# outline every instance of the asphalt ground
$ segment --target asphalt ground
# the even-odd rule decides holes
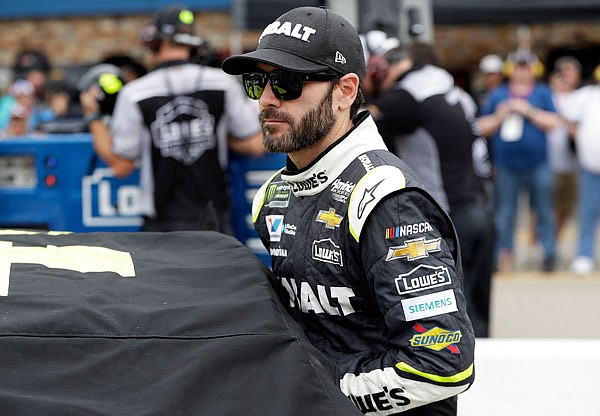
[[[555,338],[600,339],[600,267],[597,260],[596,268],[592,274],[584,277],[577,276],[569,271],[569,266],[575,255],[577,237],[576,220],[572,218],[563,230],[557,242],[557,269],[549,273],[540,272],[540,267],[543,255],[540,246],[531,238],[530,225],[528,215],[523,209],[520,214],[517,228],[514,266],[511,271],[496,272],[493,276],[491,298],[490,338]],[[596,246],[598,251],[596,259],[600,259],[600,230],[596,230],[598,242]]]

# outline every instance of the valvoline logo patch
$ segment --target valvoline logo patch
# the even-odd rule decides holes
[[[281,240],[281,236],[284,229],[284,215],[268,215],[265,219],[268,230],[270,237],[270,241],[274,242],[278,242]]]
[[[456,344],[461,341],[462,335],[460,331],[451,331],[437,327],[428,330],[418,323],[412,328],[419,333],[414,335],[410,340],[410,345],[414,347],[422,347],[438,351],[446,348],[455,354],[461,353]]]

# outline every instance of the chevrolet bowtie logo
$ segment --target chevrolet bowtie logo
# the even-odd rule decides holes
[[[437,238],[432,240],[427,240],[423,237],[417,239],[406,241],[403,245],[399,246],[390,247],[387,254],[386,261],[405,258],[409,261],[422,258],[428,257],[430,252],[437,252],[441,250],[441,238]]]
[[[339,227],[341,222],[343,218],[342,216],[335,213],[335,209],[331,208],[328,210],[330,211],[320,210],[316,220],[318,222],[324,223],[326,228],[331,229],[335,229],[335,227]]]

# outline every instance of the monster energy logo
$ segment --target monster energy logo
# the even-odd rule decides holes
[[[291,186],[284,182],[274,182],[268,186],[267,191],[265,197],[265,206],[272,207],[284,208],[288,206],[290,196],[291,192]]]

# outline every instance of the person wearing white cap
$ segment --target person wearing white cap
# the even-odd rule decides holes
[[[478,94],[478,104],[481,108],[484,106],[486,97],[488,96],[490,91],[501,85],[504,80],[503,69],[503,60],[498,54],[487,54],[479,61],[479,70],[482,76],[482,86],[481,90]]]

